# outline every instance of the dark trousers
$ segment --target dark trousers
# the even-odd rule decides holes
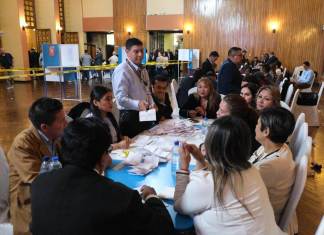
[[[134,110],[120,110],[119,122],[121,134],[124,136],[128,136],[128,137],[132,138],[140,133],[145,130],[149,129],[155,125],[155,122],[140,122],[139,119],[139,112]]]

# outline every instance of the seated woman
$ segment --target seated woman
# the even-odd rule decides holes
[[[186,102],[180,110],[179,114],[183,117],[187,117],[192,118],[199,116],[210,118],[216,118],[216,110],[218,109],[221,98],[219,94],[215,91],[212,82],[207,78],[200,78],[197,83],[197,93],[191,94]]]
[[[244,98],[237,94],[230,94],[226,96],[225,96],[221,102],[219,106],[219,110],[217,112],[217,117],[229,116],[233,116],[238,117],[245,121],[247,125],[248,125],[251,133],[251,141],[252,145],[251,154],[261,145],[255,140],[255,129],[257,122],[258,117],[257,114],[254,109],[250,108],[248,104],[246,102]]]
[[[266,108],[273,107],[280,107],[280,92],[278,88],[274,86],[268,85],[264,86],[262,86],[258,91],[256,97],[256,109],[259,111],[261,111]]]
[[[269,196],[274,212],[277,223],[278,223],[282,212],[289,197],[291,189],[294,183],[295,177],[295,165],[292,154],[289,148],[285,143],[293,131],[295,124],[295,120],[293,114],[284,108],[278,107],[276,108],[268,108],[263,110],[260,114],[256,128],[256,140],[262,145],[254,153],[249,160],[259,171],[268,191]]]
[[[109,152],[111,144],[111,137],[106,125],[95,117],[79,119],[71,122],[64,131],[62,139],[62,160],[64,164],[62,169],[39,175],[32,183],[32,222],[31,229],[33,234],[59,234],[63,235],[76,234],[80,235],[99,234],[157,234],[173,234],[173,226],[171,218],[162,201],[157,198],[153,188],[145,186],[141,188],[142,198],[136,190],[133,190],[102,175],[112,161]]]
[[[205,140],[206,156],[206,160],[196,146],[192,145],[184,144],[180,150],[180,170],[177,171],[176,178],[176,185],[174,197],[175,202],[174,207],[180,213],[193,217],[196,233],[200,235],[220,234],[224,235],[237,234],[270,235],[284,234],[275,223],[275,219],[266,188],[257,169],[248,162],[251,143],[250,138],[250,130],[244,121],[238,118],[230,116],[219,118],[210,126]],[[197,162],[195,170],[189,173],[190,154],[195,158]]]
[[[255,101],[257,90],[258,92],[258,86],[256,84],[252,83],[250,83],[243,85],[241,88],[241,92],[240,94],[245,100],[250,107],[254,109],[256,108],[256,101]]]
[[[104,123],[108,125],[112,138],[112,150],[119,149],[124,149],[129,147],[131,140],[126,136],[122,138],[117,122],[112,113],[113,105],[113,101],[112,90],[106,87],[100,86],[95,86],[92,90],[90,96],[90,108],[91,112],[85,117],[96,117],[103,121]]]

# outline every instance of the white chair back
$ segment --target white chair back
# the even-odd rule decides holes
[[[321,85],[320,89],[318,93],[318,98],[316,107],[317,106],[318,107],[323,91],[324,87],[324,82],[322,82]]]
[[[287,70],[287,68],[285,66],[283,73],[283,77],[285,77]]]
[[[288,140],[289,144],[291,144],[291,142],[295,142],[297,137],[297,133],[299,129],[300,129],[302,125],[305,121],[305,115],[304,113],[300,113],[297,119],[296,118],[295,126],[293,132],[289,137]]]
[[[189,89],[188,94],[188,96],[192,94],[197,93],[197,87],[192,87],[194,88]]]
[[[300,150],[300,149],[306,141],[308,136],[308,125],[306,122],[302,124],[302,125],[297,131],[296,135],[297,135],[295,139],[293,140],[291,140],[290,145],[289,143],[294,159],[295,159],[298,154],[298,153]]]
[[[290,84],[287,91],[285,99],[285,102],[288,106],[291,100],[292,94],[293,96],[293,89],[294,91],[293,86],[294,85]]]
[[[177,99],[176,94],[178,90],[178,84],[176,80],[174,79],[172,79],[171,83],[170,87],[171,85],[171,103],[173,110],[173,115],[175,116],[179,115],[179,108]]]
[[[295,162],[299,162],[302,156],[305,155],[308,157],[310,157],[310,155],[312,147],[312,138],[309,136],[307,136],[305,140],[301,144],[298,149],[296,155],[294,157]]]
[[[323,216],[317,230],[315,235],[323,235],[324,233],[324,216]]]
[[[290,109],[289,105],[282,101],[280,101],[280,106],[290,111]]]
[[[284,209],[281,217],[279,222],[279,226],[282,230],[286,232],[288,228],[290,223],[292,222],[293,214],[294,214],[304,189],[307,176],[308,157],[305,155],[303,155],[298,163],[297,161],[296,164],[296,173],[295,182],[292,189],[290,196],[286,205]]]
[[[296,107],[298,98],[300,91],[298,88],[295,92],[294,97],[293,95],[293,99],[290,106],[290,110],[292,110],[292,113],[295,107]]]
[[[284,78],[280,83],[279,86],[280,94],[282,91],[283,85],[284,83],[287,79],[288,78]]]
[[[0,234],[3,235],[13,235],[13,225],[8,223],[3,223],[5,224],[0,224]]]

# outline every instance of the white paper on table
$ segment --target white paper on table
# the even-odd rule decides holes
[[[157,195],[159,198],[166,199],[172,199],[172,200],[174,199],[174,195],[175,189],[174,187],[164,187],[160,190],[158,190]]]
[[[142,135],[138,136],[134,141],[135,142],[130,145],[133,147],[141,147],[146,145],[152,140],[149,140],[153,137]]]
[[[152,153],[155,153],[156,149],[157,151],[157,146],[153,145],[147,145],[143,147],[145,148],[144,149]]]
[[[150,109],[146,111],[140,111],[139,114],[139,118],[140,122],[149,121],[156,121],[156,110],[154,109]]]
[[[125,163],[131,165],[137,165],[141,163],[143,156],[141,153],[131,151],[130,153],[129,151],[129,153],[126,159],[125,158]]]

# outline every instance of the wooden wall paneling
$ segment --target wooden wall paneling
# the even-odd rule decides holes
[[[136,37],[143,41],[144,45],[146,45],[147,37],[147,33],[145,29],[146,23],[146,0],[113,0],[113,9],[114,21],[113,19],[114,30],[115,44],[118,46],[125,45],[125,41],[130,37]],[[130,36],[128,35],[127,30],[128,26],[132,28],[132,32]]]
[[[237,0],[186,0],[184,6],[184,25],[188,24],[192,24],[193,30],[188,34],[184,33],[184,44],[185,48],[196,48],[201,49],[201,62],[205,59],[211,50],[217,50],[221,56],[218,62],[219,66],[227,56],[228,49],[232,46],[238,46],[247,49],[250,57],[257,56],[266,51],[274,51],[281,60],[285,66],[291,69],[305,60],[309,60],[316,71],[323,71],[323,50],[321,50],[321,46],[323,38],[323,32],[320,27],[323,23],[323,4],[322,0],[303,1],[304,0],[289,0],[283,1],[277,0],[261,1],[247,0],[243,1]],[[279,23],[279,27],[276,33],[272,33],[268,25],[269,21],[275,21]]]

